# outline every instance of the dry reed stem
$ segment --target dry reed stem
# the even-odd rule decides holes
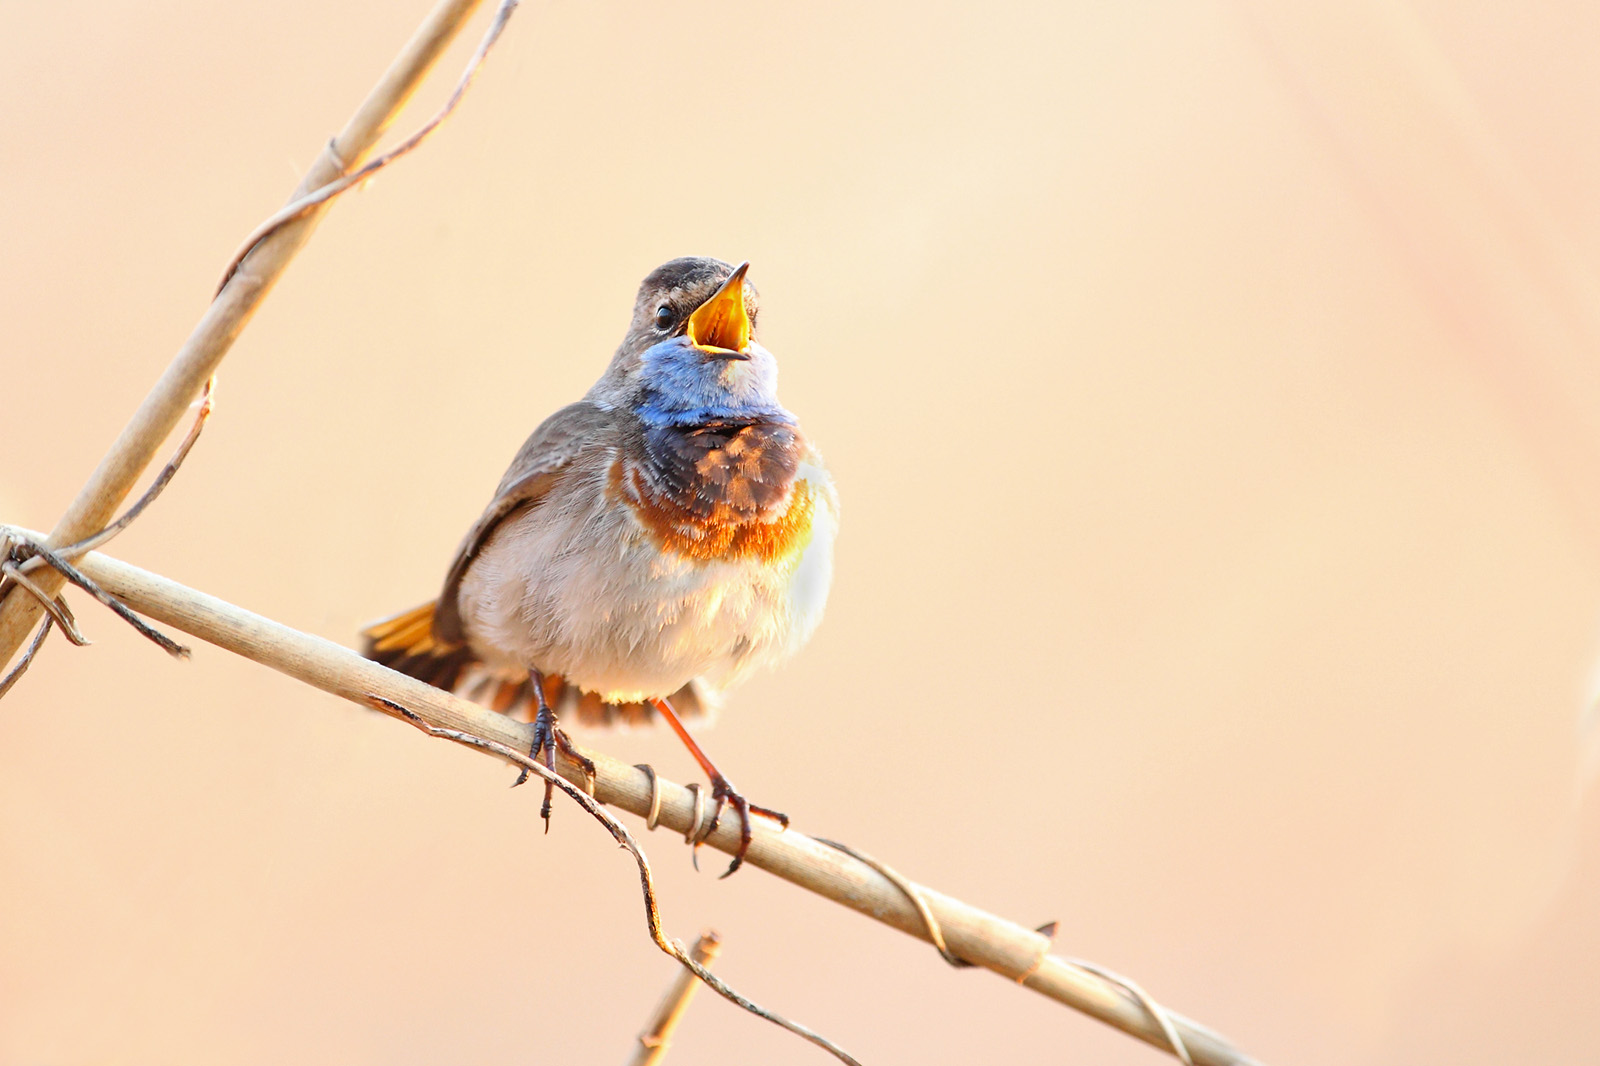
[[[681,970],[675,976],[667,991],[637,1038],[638,1046],[629,1061],[629,1066],[657,1066],[665,1056],[677,1027],[691,1002],[698,985],[689,970]],[[708,969],[720,951],[721,942],[714,930],[708,930],[697,939],[690,953],[693,959]]]
[[[102,531],[203,385],[213,375],[232,344],[316,226],[328,206],[324,203],[311,207],[261,240],[243,260],[59,521],[45,544],[53,548],[70,544]],[[335,180],[366,157],[482,0],[439,0],[347,124],[314,161],[290,199],[295,201]],[[12,595],[0,600],[0,664],[8,663],[25,641],[44,608],[40,600],[31,595]],[[41,572],[37,583],[52,597],[65,581],[58,572]]]
[[[93,552],[80,560],[79,567],[108,591],[141,612],[192,635],[366,707],[374,694],[407,708],[436,729],[455,730],[523,752],[532,744],[532,727],[381,666],[334,642],[301,632],[110,557]],[[1067,959],[1050,954],[1051,940],[1039,933],[918,884],[916,889],[937,921],[949,950],[958,957],[997,973],[1167,1051],[1170,1047],[1160,1024],[1133,992]],[[758,818],[746,862],[920,939],[930,940],[922,915],[901,889],[870,866],[796,829],[780,830]],[[596,766],[595,799],[645,818],[651,813],[653,790],[659,805],[659,823],[683,834],[695,825],[695,796],[690,790],[598,752],[584,750]],[[1199,1066],[1249,1066],[1255,1062],[1217,1034],[1170,1011],[1166,1016]],[[740,842],[736,819],[725,819],[705,842],[731,856]],[[582,768],[562,757],[557,768],[569,781],[585,781]]]

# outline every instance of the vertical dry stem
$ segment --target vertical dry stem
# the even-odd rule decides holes
[[[665,1056],[673,1035],[701,983],[691,971],[680,968],[651,1018],[637,1038],[638,1047],[629,1062],[629,1066],[657,1066]],[[691,958],[709,969],[720,951],[721,942],[714,930],[708,930],[698,938],[691,951]]]

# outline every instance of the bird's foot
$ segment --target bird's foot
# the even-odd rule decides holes
[[[751,824],[751,814],[757,814],[778,822],[782,828],[788,829],[789,819],[787,815],[769,808],[753,804],[733,787],[726,777],[718,773],[711,775],[712,797],[716,804],[712,814],[707,835],[716,829],[724,806],[730,806],[738,813],[740,820],[740,841],[739,846],[728,868],[719,878],[727,878],[740,868],[753,839]]]
[[[558,750],[571,761],[576,763],[584,770],[589,782],[588,790],[592,792],[592,785],[596,772],[593,762],[578,751],[564,731],[559,728],[554,714],[547,705],[541,705],[534,720],[534,737],[529,756],[537,762],[542,754],[545,766],[554,773],[555,767],[555,755]],[[540,812],[547,834],[549,829],[554,787],[553,783],[546,781],[544,798]],[[524,768],[514,786],[523,784],[529,776],[528,770]]]
[[[720,772],[687,730],[668,700],[664,698],[654,698],[649,701],[664,718],[709,778],[712,786],[712,797],[716,803],[708,827],[702,832],[698,831],[698,808],[696,818],[697,826],[690,841],[697,845],[715,830],[724,806],[732,806],[740,815],[740,844],[728,869],[721,877],[726,878],[739,869],[752,842],[751,813],[759,814],[778,822],[785,830],[790,822],[786,815],[771,809],[751,804]]]

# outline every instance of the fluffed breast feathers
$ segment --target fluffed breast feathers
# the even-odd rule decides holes
[[[820,475],[820,464],[796,426],[778,421],[643,429],[634,447],[625,447],[611,465],[607,492],[623,500],[652,541],[662,550],[699,561],[753,560],[775,565],[797,562],[812,538],[819,506],[832,509],[831,489],[799,475],[804,467]]]

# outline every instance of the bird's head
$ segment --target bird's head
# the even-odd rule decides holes
[[[749,263],[735,267],[714,258],[688,257],[673,260],[654,270],[641,284],[630,328],[606,373],[591,391],[588,399],[605,407],[632,407],[646,422],[657,425],[691,425],[720,420],[787,416],[776,399],[777,366],[774,356],[756,341],[757,291],[745,279]]]

